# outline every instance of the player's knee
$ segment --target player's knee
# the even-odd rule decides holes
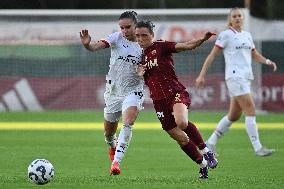
[[[137,118],[132,116],[128,116],[123,119],[123,124],[132,125],[133,125],[136,119]]]
[[[241,113],[237,113],[239,114],[231,115],[229,113],[228,117],[229,121],[234,122],[239,120],[241,116]]]
[[[123,117],[123,124],[132,125],[133,125],[136,119],[138,113],[137,112],[133,112],[131,113],[125,114]]]
[[[252,108],[250,109],[249,109],[245,111],[244,110],[244,115],[247,116],[256,116],[255,110],[256,109]]]
[[[137,117],[138,113],[138,111],[136,110],[131,110],[133,111],[128,111],[123,113],[122,121],[124,123],[122,124],[133,125]]]
[[[188,138],[185,138],[177,140],[177,142],[180,146],[184,146],[188,144],[189,140]]]
[[[232,122],[238,121],[240,117],[233,117],[231,118],[227,118]]]
[[[188,144],[189,140],[190,139],[186,136],[188,135],[181,135],[174,137],[174,141],[175,139],[176,141],[180,146],[184,146]]]
[[[183,130],[186,129],[187,125],[188,125],[188,121],[184,119],[176,119],[176,121],[175,121],[177,125],[179,128],[179,129]]]

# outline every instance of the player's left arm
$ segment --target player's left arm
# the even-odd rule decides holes
[[[277,66],[275,62],[271,61],[271,60],[266,58],[259,53],[256,49],[253,49],[252,52],[252,57],[256,62],[264,64],[272,67],[273,69],[273,71],[276,71],[277,70]]]
[[[186,42],[180,43],[176,43],[175,48],[177,52],[188,50],[190,50],[194,49],[199,46],[204,42],[210,38],[212,36],[217,34],[211,32],[207,32],[203,37],[203,38],[198,39],[194,39]]]

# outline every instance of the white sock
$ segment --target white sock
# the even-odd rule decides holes
[[[247,133],[250,139],[252,145],[255,151],[261,150],[262,146],[259,140],[258,129],[257,130],[256,117],[254,116],[246,116],[245,119],[245,124]]]
[[[207,142],[212,145],[216,145],[218,139],[222,137],[229,129],[232,123],[228,118],[227,114],[226,116],[223,117],[219,122],[215,130],[209,138]]]
[[[116,135],[115,133],[113,136],[107,137],[105,135],[105,141],[107,144],[113,148],[115,148],[116,144],[116,138],[117,140]]]
[[[204,156],[203,159],[201,163],[198,165],[202,168],[203,168],[207,166],[207,160],[205,160]]]
[[[203,148],[205,149],[200,150],[202,154],[206,154],[208,151],[209,153],[209,151],[208,147]]]
[[[118,144],[117,145],[115,154],[113,162],[118,162],[120,164],[125,153],[126,152],[132,137],[132,125],[123,125],[123,127],[121,128],[118,140]]]

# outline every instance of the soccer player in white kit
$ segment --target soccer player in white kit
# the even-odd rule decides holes
[[[245,116],[245,122],[246,130],[256,155],[259,156],[269,156],[276,150],[272,149],[268,149],[262,146],[260,142],[256,121],[256,115],[255,106],[250,89],[251,80],[253,80],[252,65],[252,58],[259,63],[270,66],[276,71],[277,67],[275,63],[264,57],[256,50],[250,33],[242,30],[243,20],[244,19],[242,11],[238,8],[232,8],[228,16],[228,29],[220,33],[215,43],[215,45],[203,64],[202,70],[196,80],[197,87],[202,87],[205,82],[205,77],[209,67],[217,56],[222,50],[225,58],[225,78],[227,87],[231,98],[230,103],[229,113],[221,119],[218,124],[217,127],[208,140],[207,145],[210,149],[216,153],[216,149],[215,147],[218,139],[222,137],[229,129],[232,123],[238,120],[243,112]]]
[[[136,67],[141,61],[142,50],[136,41],[135,34],[135,25],[137,22],[137,13],[133,11],[127,11],[122,13],[119,19],[120,32],[116,32],[110,35],[106,38],[94,43],[91,43],[91,38],[88,33],[88,30],[82,30],[80,33],[81,40],[85,48],[91,51],[95,51],[106,48],[111,48],[111,53],[109,71],[106,77],[106,89],[104,95],[105,104],[104,113],[104,128],[105,140],[109,147],[109,156],[112,163],[110,171],[110,175],[117,175],[121,173],[119,166],[131,140],[133,125],[139,112],[142,108],[143,98],[143,89],[144,83],[143,78],[137,75],[136,71]],[[123,125],[117,140],[116,133],[119,119],[122,115]]]

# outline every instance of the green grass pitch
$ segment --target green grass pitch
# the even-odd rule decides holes
[[[198,180],[198,174],[199,168],[183,153],[175,142],[161,129],[142,129],[134,130],[132,141],[121,166],[122,173],[118,176],[109,176],[110,163],[107,154],[107,146],[104,141],[103,129],[77,130],[26,130],[0,129],[0,189],[30,189],[34,188],[67,189],[95,189],[99,188],[106,189],[135,189],[144,188],[155,189],[204,188],[208,189],[215,188],[221,189],[234,188],[238,189],[243,188],[251,189],[256,188],[283,188],[284,184],[284,154],[283,150],[284,146],[283,138],[284,134],[284,125],[282,129],[259,129],[260,137],[263,144],[276,149],[276,153],[272,156],[263,158],[255,156],[252,149],[248,138],[244,129],[233,129],[218,143],[219,165],[216,169],[208,171],[210,178],[206,181]],[[0,114],[0,122],[8,124],[12,122],[75,122],[79,124],[85,122],[100,122],[102,118],[102,112],[49,112],[45,113],[6,113]],[[38,186],[30,182],[27,177],[27,168],[30,162],[37,158],[45,158],[51,161],[55,168],[55,177],[53,181],[43,186]],[[223,113],[198,113],[191,113],[191,119],[199,123],[205,122],[215,124]],[[271,122],[284,124],[284,114],[269,114],[258,116],[259,122],[268,124]],[[157,121],[153,112],[145,112],[140,115],[138,121],[143,123]],[[213,129],[202,129],[201,131],[205,139],[210,135]]]

